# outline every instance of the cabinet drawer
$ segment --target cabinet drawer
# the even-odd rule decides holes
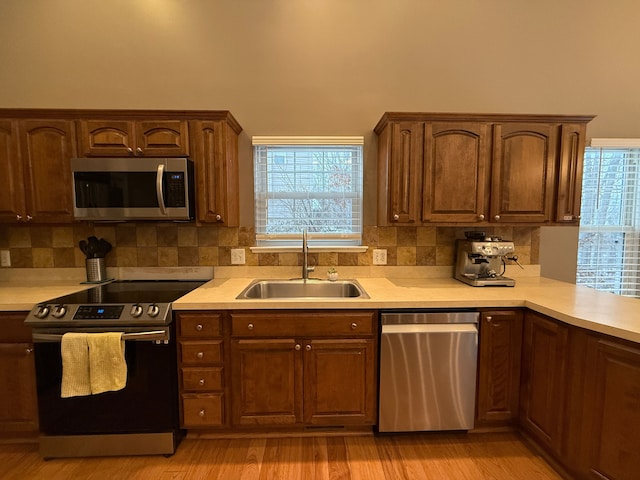
[[[194,368],[182,368],[182,387],[184,391],[208,391],[223,390],[223,367]]]
[[[207,364],[221,362],[223,358],[222,345],[222,340],[212,340],[210,341],[186,341],[180,342],[181,350],[181,359],[183,364]]]
[[[178,318],[180,333],[181,337],[216,337],[221,335],[221,320],[219,314],[204,315],[200,314],[179,314]]]
[[[302,312],[294,314],[274,312],[232,313],[232,335],[239,337],[310,336],[321,336],[325,335],[336,336],[372,335],[374,327],[374,312],[370,311],[362,312],[354,312],[350,311],[340,312],[331,311],[325,312]]]
[[[182,397],[183,403],[183,427],[197,427],[220,426],[224,425],[223,394],[191,395],[185,393]]]

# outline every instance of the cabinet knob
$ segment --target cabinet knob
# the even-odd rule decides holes
[[[222,220],[222,216],[219,214],[218,213],[215,217],[216,221],[220,221]]]
[[[312,347],[310,344],[307,344],[305,347],[306,350],[309,351],[313,348]]]
[[[127,151],[129,154],[133,154],[133,150],[130,146],[129,148],[128,146]]]
[[[20,221],[21,219],[22,221],[22,215],[17,214],[16,216],[16,220]]]
[[[206,412],[205,413],[205,409],[201,409],[198,413],[198,414],[200,417],[204,417]]]
[[[396,221],[398,221],[400,217],[398,214],[394,214],[393,216],[393,220]]]
[[[300,344],[296,344],[295,346],[295,350],[297,351],[301,350],[301,346]]]
[[[142,154],[143,152],[142,148],[141,147],[137,147],[136,149],[136,153],[138,154]]]
[[[204,386],[205,384],[205,379],[201,378],[198,382],[198,383],[200,386]]]
[[[481,214],[479,215],[478,216],[478,220],[482,221],[483,220],[485,219],[485,215]]]
[[[495,215],[494,219],[496,220],[500,220],[501,216],[500,218],[500,215]]]
[[[28,347],[26,348],[25,349],[25,354],[29,355],[29,354],[33,353],[33,347]]]
[[[28,215],[27,214],[26,219],[27,222],[32,220],[33,218],[32,216]]]
[[[202,331],[203,329],[203,325],[201,324],[197,324],[195,328],[198,331]]]
[[[352,322],[354,323],[351,323],[351,329],[353,330],[357,329],[358,325],[356,322]]]
[[[252,330],[254,329],[254,325],[251,323],[250,322],[247,326],[248,330]]]
[[[487,322],[490,323],[492,322],[492,316],[487,316],[486,319]]]
[[[196,356],[199,359],[203,359],[204,357],[204,352],[201,351],[197,353]]]

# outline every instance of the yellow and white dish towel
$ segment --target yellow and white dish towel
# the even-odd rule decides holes
[[[89,333],[77,333],[71,332],[63,335],[61,345],[62,367],[62,374],[61,397],[82,396],[120,390],[125,387],[127,378],[127,367],[124,352],[124,343],[121,332]]]

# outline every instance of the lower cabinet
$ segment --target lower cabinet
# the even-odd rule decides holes
[[[181,426],[185,428],[222,428],[228,426],[225,403],[228,397],[227,390],[225,352],[223,334],[223,314],[212,312],[186,312],[177,314],[179,357],[179,370],[181,418]]]
[[[317,426],[374,425],[376,417],[376,381],[377,317],[374,311],[343,312],[337,311],[262,312],[235,312],[231,314],[232,413],[232,425],[237,426]]]
[[[35,374],[35,367],[30,329],[24,326],[24,320],[28,312],[2,312],[0,316],[0,324],[2,328],[0,332],[0,392],[0,436],[23,437],[34,437],[38,432],[38,420],[37,397]]]
[[[591,479],[631,480],[639,478],[640,454],[640,349],[638,345],[597,335],[590,335],[587,341],[584,392],[582,408],[583,430],[580,436],[581,444],[579,463],[577,471],[580,478]]]
[[[561,323],[534,312],[529,311],[525,313],[521,378],[520,421],[521,428],[551,453],[559,454],[561,450],[566,396],[565,386],[567,381],[566,374],[567,351],[569,328]]]
[[[479,361],[476,418],[476,428],[486,428],[512,426],[517,423],[518,416],[520,373],[522,342],[523,310],[491,310],[481,312],[479,331]]]

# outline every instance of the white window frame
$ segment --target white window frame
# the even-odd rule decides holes
[[[252,136],[252,142],[254,153],[254,205],[256,236],[256,246],[250,249],[255,252],[273,252],[296,251],[301,248],[302,238],[302,227],[299,232],[277,233],[267,233],[268,214],[267,210],[268,200],[280,197],[305,199],[310,198],[330,198],[334,196],[347,199],[355,205],[357,210],[353,214],[353,231],[340,233],[315,233],[312,228],[308,228],[308,242],[310,251],[349,252],[364,252],[368,248],[362,245],[363,213],[363,198],[364,140],[363,136]],[[333,147],[352,147],[359,148],[359,178],[355,179],[354,188],[348,191],[334,192],[286,192],[269,191],[269,177],[267,156],[277,150],[286,150],[289,146],[292,152],[300,148],[306,149],[316,147],[321,150]]]
[[[621,192],[620,221],[616,224],[601,225],[586,217],[585,206],[595,199],[597,205],[602,201],[604,207],[608,206],[606,199],[602,198],[600,182],[601,167],[598,171],[597,185],[587,184],[586,170],[583,180],[583,203],[578,250],[578,259],[576,283],[622,295],[640,297],[640,139],[592,139],[590,149],[585,150],[585,157],[598,149],[601,163],[608,153],[631,153],[632,156],[624,166],[625,172],[623,185],[614,185]],[[617,259],[621,263],[616,267],[612,267],[606,260],[611,260],[613,248],[611,244],[598,242],[594,245],[598,253],[595,259],[581,258],[583,234],[614,233],[622,235],[621,255]],[[603,278],[597,273],[602,261],[605,271],[617,271],[617,278],[611,281],[611,276]]]

